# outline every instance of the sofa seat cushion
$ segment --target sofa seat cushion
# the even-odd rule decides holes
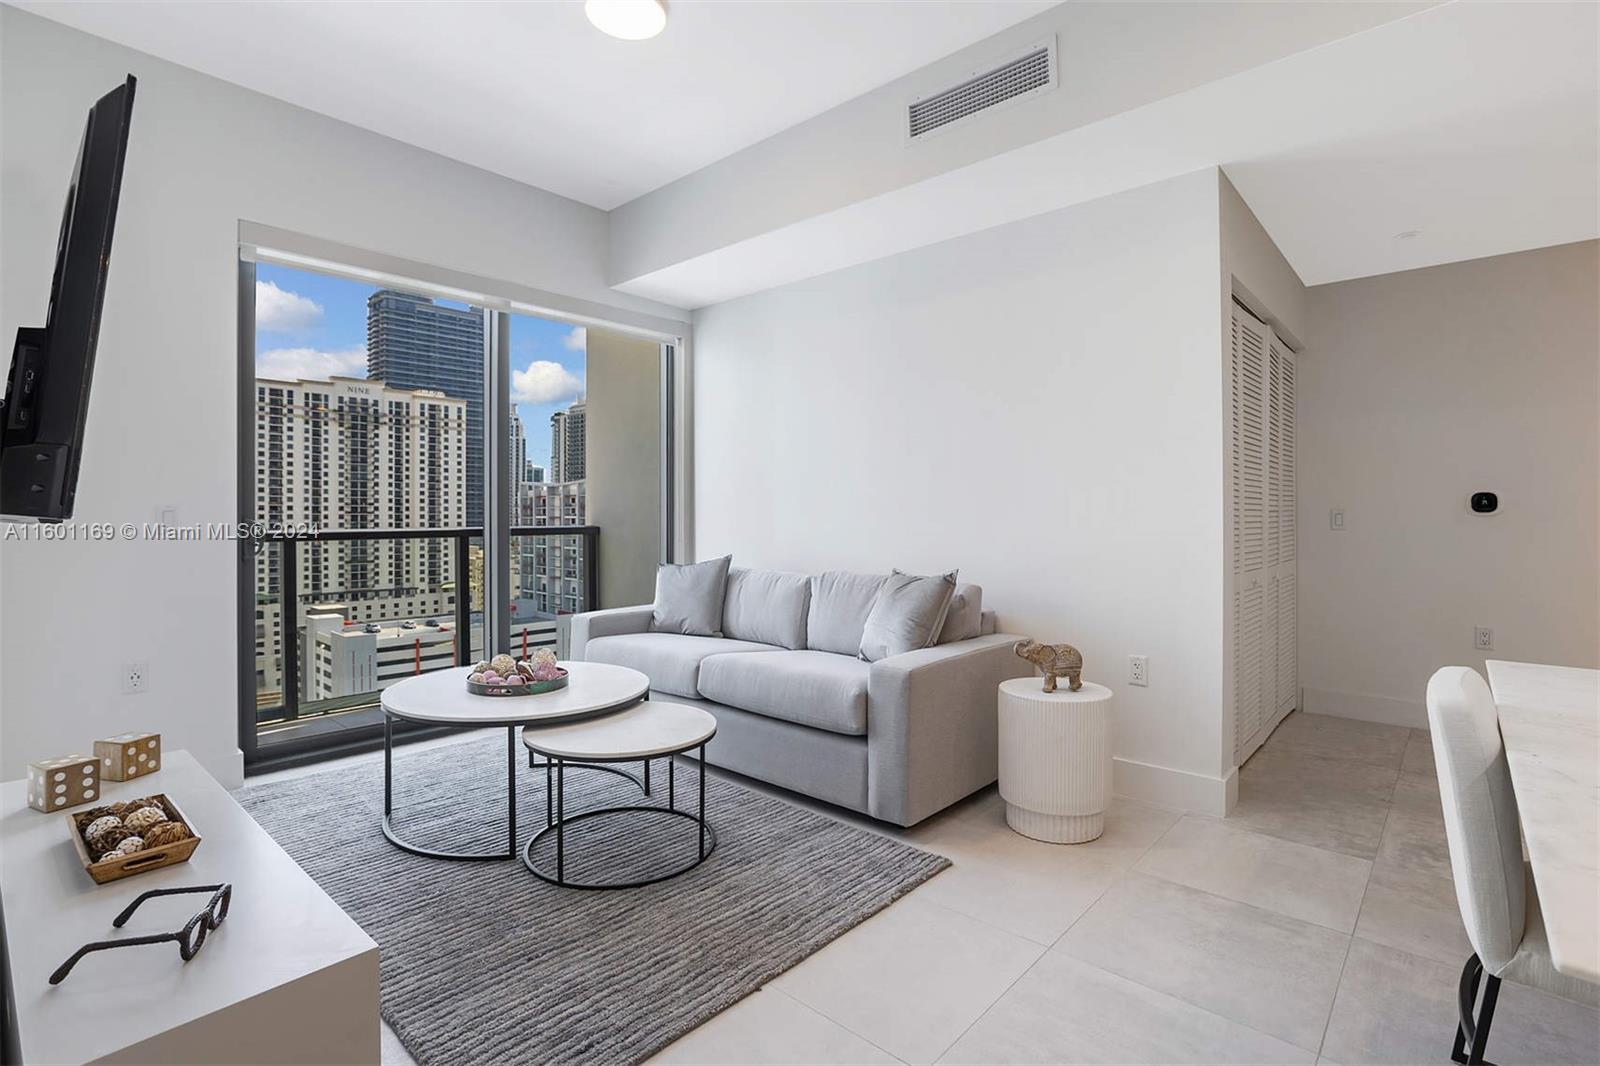
[[[865,735],[867,727],[869,664],[851,656],[808,649],[755,654],[717,654],[705,659],[700,668],[700,695],[707,699],[761,715],[846,735]]]
[[[725,652],[775,654],[779,649],[767,645],[729,639],[666,633],[632,633],[593,638],[584,647],[585,660],[629,667],[648,675],[652,691],[693,698],[698,696],[702,663],[709,657]]]

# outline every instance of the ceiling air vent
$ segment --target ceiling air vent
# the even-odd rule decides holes
[[[1032,46],[992,69],[976,72],[958,84],[912,101],[907,110],[909,139],[916,139],[998,105],[1049,90],[1055,86],[1055,47],[1053,39]]]

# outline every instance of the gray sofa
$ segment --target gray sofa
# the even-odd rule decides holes
[[[706,751],[710,763],[898,825],[910,826],[997,779],[997,685],[1033,670],[1011,650],[1019,637],[997,633],[994,613],[982,608],[980,587],[960,585],[936,645],[868,662],[855,655],[876,587],[885,577],[834,572],[813,576],[734,568],[727,578],[721,637],[651,631],[652,606],[623,607],[572,616],[570,658],[629,666],[649,676],[653,697],[701,706],[718,718],[718,732]]]

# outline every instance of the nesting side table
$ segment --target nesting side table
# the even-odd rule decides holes
[[[999,686],[999,791],[1006,804],[1007,825],[1024,836],[1053,843],[1082,843],[1101,836],[1111,789],[1111,690],[1086,681],[1078,692],[1069,692],[1064,681],[1055,693],[1044,692],[1039,676],[1006,680]]]

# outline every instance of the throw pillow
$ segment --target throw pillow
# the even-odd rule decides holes
[[[693,564],[661,564],[658,569],[650,631],[716,637],[722,636],[722,615],[727,577],[732,555]]]
[[[982,622],[982,587],[972,584],[961,584],[955,590],[947,616],[935,644],[945,644],[977,637],[981,634]]]
[[[922,576],[908,574],[895,570],[882,586],[865,623],[859,653],[859,657],[870,662],[933,645],[946,618],[956,586],[957,571],[940,575]]]

